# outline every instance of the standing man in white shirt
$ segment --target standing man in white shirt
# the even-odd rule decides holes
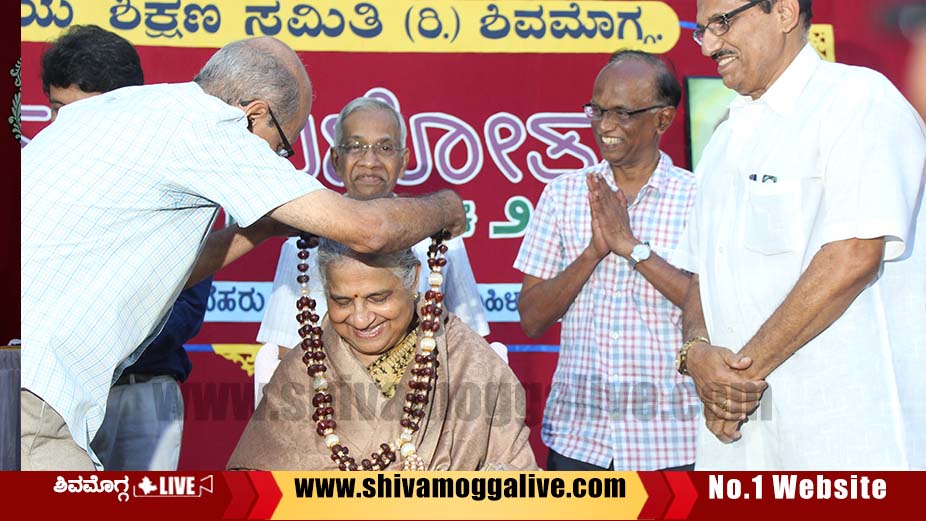
[[[680,372],[692,375],[703,403],[706,422],[699,431],[696,464],[701,469],[926,469],[926,258],[926,215],[922,210],[926,140],[923,121],[892,84],[876,71],[822,61],[806,40],[811,18],[811,0],[699,0],[695,37],[704,55],[716,61],[724,83],[742,95],[731,103],[728,119],[716,129],[697,168],[703,183],[675,261],[695,275],[684,306],[684,343],[676,360]]]
[[[404,174],[410,153],[406,146],[407,128],[401,114],[389,104],[375,98],[361,97],[350,101],[340,113],[335,126],[334,146],[330,149],[331,159],[336,172],[343,181],[347,197],[361,202],[392,196],[398,179]],[[292,237],[283,244],[273,284],[273,289],[257,338],[258,342],[275,345],[287,350],[300,343],[299,324],[293,311],[294,302],[299,298],[301,288],[296,278],[302,274],[295,268],[302,261],[298,259],[298,237]],[[488,335],[489,331],[481,299],[462,238],[448,240],[447,265],[444,272],[444,306],[482,336]],[[311,296],[318,304],[316,312],[323,316],[327,306],[319,277],[315,256],[311,255],[307,262]],[[412,248],[426,268],[430,240],[423,240]],[[419,289],[422,293],[428,289],[427,279],[423,277]],[[280,359],[285,351],[280,351]]]
[[[179,292],[242,255],[269,236],[295,229],[329,237],[360,251],[391,251],[411,245],[445,227],[459,235],[466,224],[460,197],[448,190],[420,198],[392,198],[362,203],[343,198],[298,170],[287,159],[311,109],[311,82],[296,52],[277,39],[266,37],[229,43],[210,58],[193,83],[126,87],[63,106],[55,122],[42,131],[22,153],[22,295],[21,461],[23,470],[91,470],[102,466],[89,444],[101,426],[114,370],[124,361],[132,362],[159,332]],[[209,233],[220,206],[242,226]]]

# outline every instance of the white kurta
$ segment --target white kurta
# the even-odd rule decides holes
[[[702,423],[699,434],[696,464],[700,469],[799,469],[926,468],[926,236],[926,214],[922,210],[926,137],[922,120],[888,80],[873,70],[823,62],[808,44],[761,99],[737,98],[731,105],[729,118],[715,132],[696,171],[703,183],[675,264],[699,274],[704,317],[713,344],[740,350],[783,301],[821,247],[836,240],[888,237],[881,274],[827,330],[805,345],[766,379],[770,385],[759,410],[742,427],[743,439],[723,445]]]

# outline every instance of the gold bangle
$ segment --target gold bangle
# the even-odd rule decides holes
[[[710,340],[701,336],[696,336],[685,341],[679,350],[676,357],[676,369],[681,375],[690,376],[687,367],[688,350],[695,344],[699,342],[710,344]]]

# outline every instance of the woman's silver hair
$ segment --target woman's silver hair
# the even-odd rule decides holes
[[[259,99],[267,101],[281,122],[289,122],[297,115],[299,108],[299,81],[281,59],[269,51],[251,43],[247,40],[239,40],[223,47],[211,57],[194,79],[206,93],[214,96],[235,107],[240,107],[240,103]]]
[[[407,127],[401,114],[393,107],[384,101],[370,97],[359,97],[348,103],[340,112],[335,125],[334,140],[334,145],[339,146],[344,144],[344,134],[343,121],[355,111],[364,110],[382,111],[390,113],[396,120],[399,131],[399,146],[405,149],[407,134]]]
[[[355,252],[345,245],[322,237],[316,254],[322,283],[327,293],[328,283],[328,269],[348,258],[354,259],[371,267],[388,268],[399,278],[406,290],[413,294],[417,288],[416,269],[420,264],[417,257],[410,248],[391,253],[363,254]]]

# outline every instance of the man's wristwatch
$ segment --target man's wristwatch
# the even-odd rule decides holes
[[[676,354],[675,365],[676,371],[683,375],[689,376],[687,365],[688,352],[695,343],[702,342],[710,344],[710,341],[706,338],[700,336],[696,336],[684,342],[682,346]]]
[[[650,258],[651,249],[647,240],[634,246],[629,257],[629,261],[631,268],[636,269],[636,265]]]

